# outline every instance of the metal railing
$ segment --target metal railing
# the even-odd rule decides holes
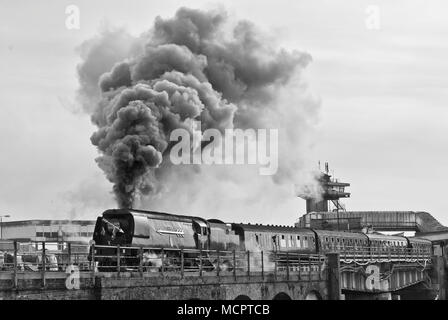
[[[415,248],[386,247],[385,247],[346,247],[340,251],[340,261],[347,263],[366,263],[389,262],[422,262],[426,263],[431,262],[431,254],[430,250]]]
[[[321,279],[325,276],[327,262],[326,256],[315,254],[302,254],[282,252],[203,250],[143,247],[115,246],[108,246],[67,243],[0,241],[0,274],[11,274],[16,284],[21,274],[30,273],[41,273],[43,284],[49,273],[66,272],[69,266],[76,266],[79,272],[89,272],[93,275],[99,275],[110,272],[120,274],[125,272],[138,273],[142,276],[153,276],[178,275],[182,278],[186,276],[229,276],[238,277],[243,276],[280,277],[288,279]]]
[[[282,276],[288,279],[294,276],[311,278],[313,274],[320,280],[326,270],[326,256],[314,254],[302,254],[282,252],[268,252],[260,251],[256,252],[246,251],[197,250],[187,249],[164,249],[149,247],[127,247],[94,245],[92,250],[97,272],[137,272],[141,274],[155,274],[162,275],[175,273],[181,276],[192,275],[202,276],[207,275],[218,276],[246,276],[257,275],[264,277],[269,274],[275,277]]]
[[[82,271],[87,271],[91,269],[91,264],[88,260],[88,255],[90,246],[87,244],[42,242],[30,242],[0,241],[0,271],[13,271],[17,272],[32,271],[44,271],[48,272],[55,271],[65,271],[68,265],[76,265]]]
[[[177,273],[181,275],[214,275],[218,276],[227,275],[245,275],[258,274],[264,277],[267,274],[290,277],[292,275],[304,276],[314,273],[321,277],[326,267],[326,259],[325,255],[289,253],[285,252],[198,250],[166,248],[105,246],[69,243],[25,242],[0,241],[0,272],[12,272],[17,273],[29,271],[40,272],[65,272],[68,266],[74,265],[82,272],[137,272],[141,274],[156,274]],[[390,247],[386,248],[350,247],[332,249],[339,253],[341,262],[348,263],[404,262],[431,262],[431,252],[423,249]]]

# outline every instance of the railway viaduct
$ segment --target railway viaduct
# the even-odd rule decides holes
[[[130,300],[268,300],[298,300],[337,299],[339,295],[339,289],[331,286],[328,280],[332,272],[322,266],[321,271],[317,265],[309,267],[308,265],[294,271],[277,268],[277,272],[249,271],[222,272],[218,274],[214,272],[186,272],[182,275],[177,272],[146,272],[142,273],[130,272],[70,272],[19,272],[15,273],[0,272],[0,299],[49,299]],[[333,270],[337,273],[337,265]]]
[[[216,271],[197,270],[186,272],[173,271],[151,272],[140,270],[131,272],[127,271],[99,272],[95,268],[81,270],[74,264],[68,265],[65,271],[49,271],[43,268],[37,271],[4,270],[0,272],[0,299],[43,299],[136,300],[158,299],[165,300],[249,300],[300,300],[379,299],[445,299],[446,284],[445,261],[444,257],[404,256],[393,256],[385,254],[374,256],[363,256],[358,253],[331,253],[314,260],[290,261],[277,266],[272,270],[251,270],[248,266],[246,270]]]

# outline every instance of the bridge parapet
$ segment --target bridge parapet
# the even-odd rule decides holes
[[[352,248],[348,250],[341,250],[340,257],[341,261],[348,264],[354,263],[360,265],[383,263],[410,263],[425,264],[431,263],[431,256],[430,252],[414,248],[404,248],[390,247],[388,248]]]
[[[95,246],[76,244],[33,243],[34,249],[25,249],[24,243],[12,243],[11,250],[4,250],[0,264],[0,298],[78,299],[187,299],[195,296],[201,299],[232,299],[243,293],[253,299],[271,299],[276,293],[287,292],[292,299],[305,299],[308,291],[318,292],[321,298],[339,299],[340,294],[381,293],[393,292],[428,280],[428,272],[432,269],[431,256],[424,252],[409,250],[384,249],[379,251],[356,248],[326,255],[271,252],[219,251],[110,247],[110,254],[100,256],[95,254]],[[98,265],[102,258],[109,258],[110,265]],[[144,260],[134,260],[145,253],[149,253]],[[163,255],[157,255],[150,250],[159,250]]]
[[[432,258],[429,253],[409,248],[390,248],[381,250],[363,250],[345,251],[341,253],[340,257],[341,265],[340,269],[341,291],[351,293],[355,292],[362,293],[380,293],[393,292],[416,284],[422,282],[429,281],[428,272],[432,266]]]
[[[0,298],[23,298],[54,299],[63,298],[73,299],[126,298],[123,290],[127,288],[134,293],[131,298],[177,299],[181,297],[186,300],[191,292],[201,291],[201,299],[212,298],[223,299],[231,297],[239,290],[256,290],[249,296],[260,299],[270,299],[273,290],[290,290],[289,296],[298,299],[304,299],[308,290],[314,290],[322,297],[326,297],[326,288],[328,268],[326,256],[314,254],[270,253],[258,252],[189,250],[119,247],[108,247],[112,254],[99,256],[95,254],[95,246],[72,244],[33,243],[25,245],[14,241],[9,249],[3,252],[3,259],[0,264]],[[108,258],[110,263],[106,265],[99,265],[100,259]],[[136,262],[136,258],[144,255],[148,253],[145,259]],[[211,296],[213,289],[219,287],[221,291]],[[172,293],[172,288],[178,288]]]

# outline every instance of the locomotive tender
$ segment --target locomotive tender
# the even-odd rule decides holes
[[[164,254],[170,254],[169,249],[184,249],[188,257],[189,252],[200,250],[204,252],[218,251],[242,251],[261,252],[281,254],[288,252],[308,254],[322,254],[347,250],[375,252],[380,250],[409,249],[422,254],[431,254],[432,246],[430,241],[421,238],[385,235],[378,233],[345,232],[293,227],[250,224],[227,223],[214,219],[207,220],[200,217],[178,215],[159,212],[130,209],[108,209],[97,220],[93,236],[95,244],[95,254],[100,266],[113,266],[111,259],[106,258],[114,254],[111,248],[106,246],[118,246],[123,247],[121,254],[129,257],[126,265],[138,265],[140,257],[136,248],[145,248],[146,251],[159,256],[162,249],[167,250]],[[171,253],[173,255],[179,254],[178,250]],[[195,256],[191,252],[190,257]],[[209,265],[213,266],[213,260]]]

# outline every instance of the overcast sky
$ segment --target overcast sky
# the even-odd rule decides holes
[[[351,183],[352,198],[344,202],[349,210],[408,210],[429,212],[448,226],[448,213],[445,208],[448,154],[448,18],[448,3],[444,1],[389,0],[385,1],[340,0],[286,1],[225,1],[221,3],[205,1],[153,1],[149,0],[107,1],[17,1],[0,0],[0,111],[0,214],[11,214],[10,220],[71,218],[94,219],[102,210],[115,205],[110,193],[111,187],[94,161],[98,153],[88,140],[96,128],[90,123],[89,116],[79,111],[75,98],[78,83],[76,67],[80,60],[76,47],[93,36],[104,26],[123,26],[136,36],[150,28],[156,16],[171,17],[180,6],[205,9],[221,6],[238,18],[251,20],[276,39],[281,46],[308,52],[314,57],[305,74],[312,89],[321,100],[315,143],[310,155],[317,161],[328,161],[337,178]],[[251,213],[239,220],[250,222],[292,224],[305,210],[304,200],[291,199],[281,212],[261,216]],[[70,3],[80,8],[80,30],[67,30],[65,9]],[[379,8],[379,29],[370,29],[365,25],[369,15],[368,7]]]

